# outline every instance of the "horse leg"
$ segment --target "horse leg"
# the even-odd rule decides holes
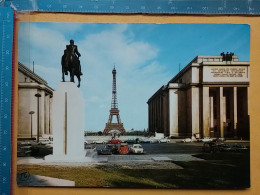
[[[64,69],[62,69],[62,81],[65,82],[64,73]]]
[[[78,84],[77,87],[79,88],[80,87],[80,83],[81,79],[80,80],[80,75],[77,75],[78,80]]]
[[[70,74],[70,82],[74,82],[75,84],[74,77],[74,71],[72,70]]]

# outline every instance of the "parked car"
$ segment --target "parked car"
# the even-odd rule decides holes
[[[153,138],[151,138],[150,141],[150,143],[160,143],[159,139]]]
[[[192,139],[190,138],[186,138],[181,141],[184,143],[188,143],[192,142]]]
[[[116,154],[118,149],[117,145],[113,144],[108,144],[97,153],[107,155]]]
[[[20,157],[31,156],[32,150],[32,146],[30,142],[18,142],[17,147],[17,156]]]
[[[233,150],[230,145],[226,144],[221,144],[218,146],[220,151],[232,151]]]
[[[123,142],[130,144],[137,143],[136,140],[137,139],[132,138],[130,139],[128,139]]]
[[[205,142],[203,143],[207,142],[210,142],[214,140],[208,137],[203,137],[205,138],[199,139],[200,142]]]
[[[214,142],[205,142],[203,145],[203,152],[215,152],[219,151],[219,149],[218,145]]]
[[[129,148],[127,143],[120,143],[120,145],[118,151],[119,154],[128,154],[129,152]]]
[[[133,145],[130,149],[131,152],[134,153],[144,153],[144,149],[143,149],[142,145],[138,144],[133,144]]]
[[[166,138],[163,138],[158,141],[161,143],[169,143],[170,141],[170,140]]]
[[[144,143],[150,143],[150,139],[148,138],[143,138],[139,140],[141,141],[139,142]]]
[[[52,144],[52,141],[48,138],[39,138],[39,143],[37,143],[41,145]]]
[[[103,140],[95,140],[91,143],[96,144],[104,144],[108,142],[104,140]]]
[[[224,142],[225,140],[225,138],[221,137],[219,138],[212,139],[214,140],[212,141],[219,142]]]
[[[232,147],[234,151],[244,151],[249,149],[244,145],[240,144],[234,144]]]
[[[84,143],[84,147],[86,148],[88,144],[88,141],[85,140]]]
[[[114,144],[118,143],[122,143],[122,140],[118,139],[112,139],[107,142],[112,144],[113,143]]]

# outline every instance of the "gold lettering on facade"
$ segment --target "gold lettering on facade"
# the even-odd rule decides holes
[[[218,67],[213,67],[215,68],[211,68],[211,73],[213,77],[244,77],[244,76],[246,73],[246,68],[242,67],[220,67],[222,68]]]

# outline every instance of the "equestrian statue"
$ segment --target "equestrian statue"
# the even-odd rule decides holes
[[[62,70],[62,81],[65,82],[65,80],[64,75],[68,75],[68,71],[70,74],[70,82],[76,82],[74,81],[74,77],[75,75],[78,79],[78,83],[77,87],[80,87],[80,83],[81,79],[80,76],[83,75],[81,71],[81,67],[79,57],[82,55],[78,52],[77,45],[74,45],[74,40],[70,40],[70,45],[66,45],[66,50],[65,48],[64,53],[61,60]]]

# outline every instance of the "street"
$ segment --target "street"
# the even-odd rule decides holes
[[[193,154],[202,153],[202,149],[203,143],[201,142],[196,142],[186,143],[178,142],[176,143],[141,143],[142,147],[143,146],[145,152],[146,153],[142,155],[157,154],[168,154],[166,155],[173,154]],[[227,141],[224,143],[228,144],[232,145],[231,146],[236,143],[240,143],[248,147],[249,146],[249,142],[245,142],[245,141],[242,142],[239,140],[235,141]],[[105,145],[106,144],[90,144],[95,146],[97,150],[101,150]],[[132,144],[129,144],[129,146],[130,148]],[[130,154],[128,155],[132,155],[134,154]]]

